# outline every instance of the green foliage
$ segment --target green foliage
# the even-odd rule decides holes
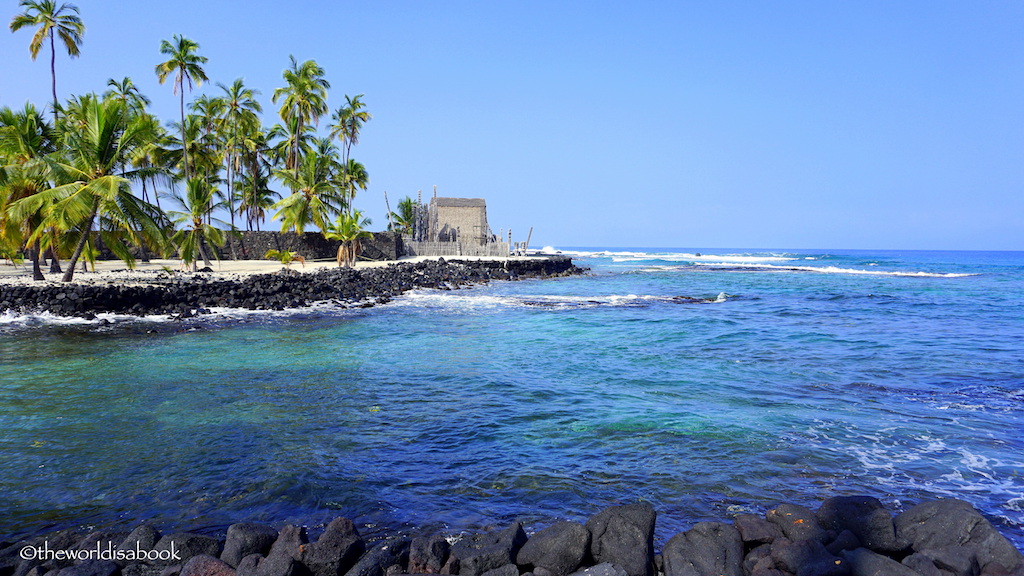
[[[200,177],[195,177],[188,181],[185,195],[174,197],[184,210],[170,212],[175,224],[183,227],[175,232],[172,241],[177,246],[183,263],[193,271],[197,270],[197,259],[201,256],[207,266],[211,264],[203,246],[204,242],[220,247],[224,245],[226,239],[223,230],[213,225],[214,222],[223,225],[220,221],[212,218],[212,213],[218,206],[216,199],[216,190]]]
[[[290,251],[271,249],[264,256],[265,259],[277,260],[287,267],[291,265],[295,261],[299,261],[304,266],[306,260],[302,256]]]
[[[326,239],[341,241],[338,251],[337,262],[339,267],[354,265],[361,247],[361,240],[372,237],[372,234],[364,229],[372,223],[370,219],[363,216],[360,210],[355,210],[350,214],[340,214],[333,223],[323,229],[323,234]]]
[[[228,85],[218,83],[220,94],[196,97],[186,106],[185,90],[208,80],[198,43],[178,34],[158,45],[164,61],[154,67],[161,84],[170,78],[180,101],[180,121],[166,124],[147,111],[150,101],[129,77],[108,80],[103,98],[94,94],[74,95],[58,106],[54,77],[54,116],[48,124],[34,107],[0,110],[0,247],[7,253],[33,257],[35,277],[42,279],[38,255],[51,249],[65,267],[65,280],[72,280],[77,261],[92,258],[94,237],[133,267],[132,248],[138,246],[165,256],[178,249],[192,267],[206,246],[223,244],[224,228],[236,231],[235,216],[244,219],[238,225],[258,230],[269,213],[281,222],[283,231],[303,232],[308,226],[328,231],[337,217],[351,211],[355,193],[368,187],[367,168],[349,157],[362,126],[372,118],[359,96],[345,96],[344,104],[335,110],[325,138],[316,138],[319,119],[331,112],[327,105],[328,83],[324,69],[313,60],[301,62],[292,57],[283,74],[284,86],[274,91],[272,100],[279,108],[281,123],[268,130],[262,126],[257,92],[239,79]],[[33,60],[45,44],[63,43],[68,53],[77,57],[84,29],[75,6],[52,0],[21,0],[22,12],[10,24],[12,31],[31,26],[36,30],[29,47]],[[358,237],[344,241],[347,262],[353,261],[358,250]],[[160,203],[171,196],[181,209],[165,213]],[[224,208],[230,216],[230,224],[213,220],[213,212]],[[282,199],[280,184],[291,190]]]
[[[412,234],[416,216],[416,204],[411,197],[406,196],[397,205],[398,211],[389,213],[392,223],[389,229],[405,234]]]

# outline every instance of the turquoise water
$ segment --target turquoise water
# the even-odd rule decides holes
[[[366,534],[419,525],[455,532],[503,524],[516,517],[537,528],[560,518],[582,519],[608,505],[640,499],[656,504],[661,541],[699,520],[720,519],[790,501],[813,506],[830,495],[871,494],[897,509],[925,497],[952,496],[969,500],[1021,548],[1024,539],[1024,253],[620,249],[606,252],[572,250],[591,276],[410,293],[387,305],[355,312],[320,308],[286,313],[226,313],[184,322],[111,318],[112,324],[0,315],[0,537],[65,526],[128,527],[148,518],[165,528],[216,529],[241,519],[320,526],[339,514],[352,517]]]

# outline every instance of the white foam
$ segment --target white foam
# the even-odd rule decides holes
[[[418,290],[407,293],[393,301],[391,305],[403,307],[417,307],[437,309],[457,310],[461,312],[478,312],[503,308],[524,308],[575,309],[602,306],[620,307],[643,306],[653,303],[679,303],[676,298],[669,296],[634,294],[614,294],[585,296],[565,295],[515,295],[501,296],[476,292],[461,293],[453,291],[425,290]],[[728,295],[723,292],[713,299],[700,301],[709,303],[722,303],[727,301]]]
[[[22,313],[15,313],[8,310],[0,314],[0,325],[7,326],[29,326],[48,325],[63,326],[80,325],[99,325],[107,323],[113,323],[142,320],[155,321],[164,321],[170,318],[166,316],[151,316],[141,317],[123,314],[107,313],[96,314],[94,318],[90,319],[72,316],[65,316],[53,314],[49,312]]]
[[[936,278],[955,278],[968,277],[978,275],[971,273],[935,273],[919,271],[911,272],[870,270],[843,268],[832,266],[780,266],[768,264],[753,263],[743,265],[742,268],[788,271],[798,271],[828,274],[840,274],[901,277]],[[715,267],[737,267],[726,263],[697,263],[698,266]]]

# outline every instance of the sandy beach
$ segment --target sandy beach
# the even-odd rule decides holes
[[[175,276],[187,276],[194,273],[180,269],[180,259],[153,259],[148,262],[137,261],[133,270],[120,260],[96,261],[96,271],[83,272],[80,268],[75,273],[73,283],[92,284],[111,282],[126,283],[144,283],[160,274],[166,275],[169,269]],[[271,260],[222,260],[213,262],[213,272],[200,273],[211,279],[237,279],[251,275],[274,273],[286,268],[280,262]],[[40,285],[48,283],[61,283],[62,274],[48,273],[49,267],[44,265],[43,270],[46,280],[42,282],[33,282],[31,262],[27,261],[17,266],[7,263],[0,265],[0,285]],[[418,256],[389,261],[361,261],[356,264],[357,269],[375,268],[401,263],[414,263],[442,258],[435,256]],[[296,262],[286,267],[297,272],[314,272],[325,269],[338,268],[335,260],[319,260],[302,263]],[[535,256],[491,257],[452,256],[445,259],[460,261],[528,261],[544,258]]]

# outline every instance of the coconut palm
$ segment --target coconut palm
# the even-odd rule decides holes
[[[212,265],[204,246],[205,242],[218,247],[225,245],[225,236],[223,230],[212,224],[216,223],[221,226],[226,225],[218,219],[212,219],[210,215],[217,205],[216,199],[217,191],[204,179],[197,176],[187,182],[185,195],[174,197],[182,207],[184,211],[171,211],[170,215],[175,223],[184,226],[174,234],[172,241],[177,245],[183,263],[193,271],[197,270],[197,257],[202,257],[206,266]]]
[[[11,218],[9,208],[14,202],[32,196],[49,187],[47,182],[48,170],[42,158],[55,150],[54,134],[51,127],[31,104],[26,104],[22,110],[0,109],[0,244],[12,251],[33,246],[30,255],[32,262],[34,280],[44,280],[40,265],[42,243],[39,237],[30,243],[26,241],[41,222],[41,212],[27,214],[25,218]]]
[[[246,138],[259,128],[259,119],[258,114],[262,112],[262,108],[256,98],[260,91],[245,87],[243,80],[239,77],[230,87],[217,83],[224,93],[222,99],[224,103],[222,121],[225,145],[225,165],[228,187],[227,194],[231,228],[235,229],[235,202],[237,194],[235,188],[235,175],[243,168],[242,155]]]
[[[151,136],[140,123],[136,122],[123,103],[115,99],[101,99],[91,96],[78,99],[82,116],[71,123],[84,129],[65,132],[61,146],[62,154],[47,157],[46,162],[56,186],[15,202],[11,206],[12,217],[26,217],[44,210],[43,221],[32,234],[30,242],[39,237],[47,226],[78,234],[77,242],[63,279],[66,283],[72,281],[75,267],[90,237],[94,225],[99,218],[101,236],[107,247],[130,266],[134,266],[134,259],[125,243],[126,239],[136,244],[146,241],[162,246],[165,236],[165,222],[157,208],[132,195],[128,178],[128,161],[132,150]]]
[[[181,134],[182,142],[187,142],[185,131],[186,125],[185,116],[184,89],[186,82],[190,92],[194,84],[199,85],[208,79],[201,65],[207,62],[208,58],[195,54],[199,47],[198,43],[179,35],[173,35],[173,43],[163,39],[160,48],[160,52],[170,57],[167,61],[157,65],[155,70],[161,85],[171,73],[175,73],[174,90],[176,94],[180,93]],[[183,158],[184,175],[187,182],[190,178],[187,144],[182,147],[185,152]]]
[[[281,101],[279,113],[284,125],[293,136],[290,150],[285,163],[285,167],[293,170],[298,178],[300,159],[300,139],[307,126],[318,124],[319,118],[328,112],[327,99],[327,91],[331,85],[324,77],[326,72],[313,60],[308,60],[299,65],[294,56],[290,56],[291,65],[282,73],[287,86],[275,89],[271,101],[276,104]]]
[[[407,196],[399,201],[397,207],[398,211],[389,213],[392,221],[391,230],[397,231],[403,234],[412,234],[414,225],[416,218],[416,203],[411,197]]]
[[[338,175],[338,186],[344,193],[346,205],[351,210],[356,194],[356,190],[366,190],[369,182],[369,177],[364,165],[358,162],[350,158]]]
[[[340,241],[337,256],[338,267],[349,267],[354,265],[361,248],[361,240],[372,237],[371,233],[364,229],[372,223],[369,218],[364,217],[359,209],[351,212],[339,214],[335,221],[323,229],[323,234],[326,239]]]
[[[133,113],[142,114],[151,103],[150,99],[141,93],[130,77],[126,76],[121,80],[108,79],[107,86],[111,88],[103,94],[103,98],[115,98],[121,100]]]
[[[293,230],[298,233],[302,233],[307,225],[312,224],[323,230],[329,221],[331,216],[340,212],[344,206],[343,192],[337,187],[337,177],[339,167],[336,154],[331,154],[330,147],[319,146],[302,157],[296,172],[288,169],[277,169],[274,174],[294,193],[274,204],[273,208],[278,211],[274,218],[282,221],[282,232]]]
[[[341,140],[342,144],[342,162],[345,176],[349,174],[348,169],[350,165],[350,152],[353,145],[358,144],[360,132],[363,125],[373,117],[369,112],[362,110],[366,105],[361,100],[363,94],[357,95],[353,98],[346,94],[345,97],[346,103],[336,111],[332,117],[335,123],[330,126],[330,135]],[[351,201],[354,197],[354,193],[350,196],[350,208]],[[354,188],[348,187],[353,193]]]
[[[245,168],[242,175],[239,210],[246,215],[248,230],[260,230],[260,223],[265,220],[266,213],[280,197],[279,193],[270,189],[270,184],[273,167],[271,161],[272,151],[269,146],[266,133],[257,127],[253,132],[249,133],[245,139],[241,141],[241,163]]]
[[[19,5],[25,9],[23,13],[14,17],[9,26],[12,32],[28,26],[38,26],[29,45],[29,51],[34,62],[44,42],[48,37],[51,50],[51,74],[54,118],[56,123],[59,107],[57,97],[55,73],[55,47],[56,37],[59,36],[70,57],[77,57],[80,53],[80,45],[85,31],[85,27],[79,16],[78,8],[74,5],[63,3],[59,6],[52,0],[22,0]]]

